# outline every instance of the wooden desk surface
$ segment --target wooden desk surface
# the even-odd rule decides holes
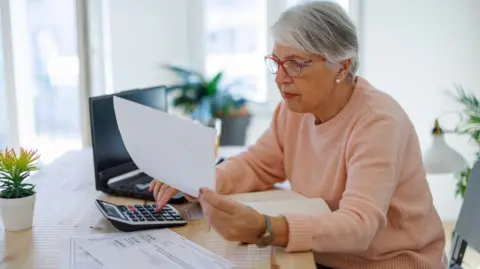
[[[89,149],[68,153],[40,171],[32,177],[31,181],[37,184],[37,197],[35,209],[33,228],[18,232],[8,232],[3,229],[3,222],[0,221],[0,269],[27,269],[60,268],[61,260],[64,250],[62,246],[63,240],[73,236],[85,235],[98,233],[119,232],[101,214],[93,203],[96,198],[120,204],[130,204],[143,203],[147,201],[109,196],[95,190],[91,153]],[[232,261],[241,268],[270,268],[271,248],[258,249],[254,246],[240,246],[236,243],[223,240],[213,229],[209,229],[203,220],[191,220],[186,226],[172,229],[172,230],[214,252]],[[312,253],[286,253],[275,247],[275,259],[281,269],[290,268],[300,268],[304,269],[315,268],[314,259]]]

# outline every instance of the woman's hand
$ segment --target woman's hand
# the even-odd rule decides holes
[[[232,241],[239,241],[245,243],[254,243],[259,239],[266,229],[266,222],[264,216],[259,213],[252,208],[237,202],[221,195],[208,189],[201,189],[200,202],[206,218],[210,224],[224,239]]]
[[[156,211],[161,211],[161,210],[168,202],[172,197],[178,193],[178,190],[167,185],[156,179],[154,179],[151,183],[149,189],[150,192],[153,192],[154,198],[156,202]],[[197,199],[193,197],[186,194],[184,194],[184,196],[187,200],[188,201],[193,203],[198,201]]]

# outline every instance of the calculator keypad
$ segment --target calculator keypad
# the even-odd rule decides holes
[[[122,210],[129,219],[134,222],[142,222],[165,221],[181,221],[184,219],[177,213],[178,212],[167,204],[160,212],[156,212],[155,209],[156,208],[155,204],[149,204],[147,205],[131,205],[123,206]]]

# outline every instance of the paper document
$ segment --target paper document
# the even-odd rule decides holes
[[[198,197],[200,188],[205,186],[215,191],[215,147],[216,133],[215,129],[195,122],[124,99],[114,96],[114,108],[119,129],[125,146],[133,161],[142,172],[194,197]]]
[[[129,269],[133,268],[152,269],[220,269],[233,268],[234,264],[168,229],[155,230],[127,233],[113,233],[108,236],[101,237],[93,236],[75,240],[75,244],[96,264],[92,262],[85,268],[94,269]],[[79,269],[83,267],[69,267],[72,269]]]
[[[325,201],[319,198],[294,198],[292,199],[281,200],[273,201],[251,202],[245,203],[261,213],[272,216],[277,216],[283,214],[290,213],[309,214],[313,214],[313,215],[326,213],[331,211]]]
[[[63,255],[62,266],[59,268],[66,269],[109,269],[93,256],[79,246],[77,240],[74,238],[69,238],[65,243],[63,248],[66,252],[64,257]],[[100,235],[93,235],[88,239],[97,238],[95,239],[102,238],[112,237],[112,234],[102,234]]]

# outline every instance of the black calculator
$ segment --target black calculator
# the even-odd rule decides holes
[[[152,204],[140,205],[141,204],[131,205],[118,205],[97,199],[95,203],[101,212],[112,224],[115,227],[119,230],[124,232],[128,232],[151,229],[167,228],[181,226],[185,225],[187,222],[177,210],[169,204],[164,207],[161,212],[155,212],[156,205]]]

